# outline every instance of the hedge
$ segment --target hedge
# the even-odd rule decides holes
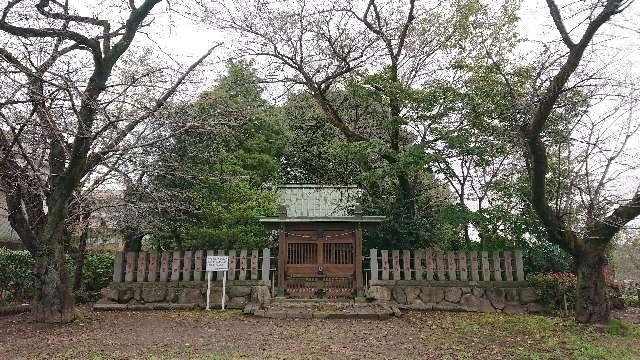
[[[538,297],[538,301],[543,304],[548,306],[552,310],[564,310],[566,305],[566,310],[571,310],[575,309],[576,297],[577,279],[574,273],[560,272],[558,273],[541,273],[528,275],[527,280],[530,286],[535,289]]]
[[[541,273],[529,275],[527,279],[529,286],[535,289],[540,303],[547,305],[550,310],[565,310],[565,305],[567,310],[572,311],[575,309],[577,292],[577,278],[575,274],[566,272],[561,272],[555,273]],[[614,281],[606,281],[606,295],[610,304],[614,308],[619,309],[624,307],[624,288]]]
[[[32,269],[34,261],[30,253],[25,250],[14,250],[0,249],[0,292],[0,302],[12,302],[28,300],[33,296],[33,278]],[[87,300],[92,297],[86,294],[93,294],[99,292],[102,288],[107,286],[111,280],[112,276],[114,257],[113,253],[96,253],[94,254],[88,254],[85,258],[85,264],[82,277],[81,288],[76,294],[79,300]],[[72,277],[74,270],[74,262],[72,258],[68,257],[67,265],[69,273]]]
[[[32,273],[33,259],[28,251],[23,250],[19,251],[0,249],[0,276],[0,301],[11,302],[18,300],[22,300],[33,296],[33,277]]]

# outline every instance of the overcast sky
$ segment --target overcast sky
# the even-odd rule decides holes
[[[176,4],[172,13],[160,15],[156,24],[151,26],[155,44],[148,44],[170,55],[177,61],[187,63],[190,59],[194,59],[206,51],[210,45],[221,41],[224,45],[216,51],[214,58],[209,62],[207,82],[211,81],[224,71],[224,66],[220,66],[220,61],[230,56],[228,50],[233,44],[234,35],[224,34],[181,14],[185,11]],[[633,5],[622,14],[616,16],[614,24],[606,24],[600,33],[600,40],[609,39],[610,35],[615,34],[615,41],[607,41],[608,51],[597,54],[601,62],[616,62],[621,68],[625,68],[637,76],[640,74],[640,1],[636,1]],[[524,0],[520,12],[519,33],[530,42],[523,43],[518,53],[525,56],[539,51],[539,42],[548,43],[552,40],[559,40],[560,38],[552,22],[544,0]],[[569,29],[573,27],[574,22],[569,9],[565,9],[564,15]],[[574,29],[574,41],[578,41],[578,35],[582,28]],[[577,3],[574,1],[557,2],[561,5],[565,3]],[[625,28],[634,28],[635,32],[631,31]]]

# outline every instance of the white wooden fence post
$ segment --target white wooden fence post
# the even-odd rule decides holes
[[[122,282],[123,278],[124,253],[122,252],[116,252],[115,255],[114,261],[113,282],[118,283]]]
[[[459,251],[458,254],[458,264],[460,272],[460,280],[463,281],[467,281],[468,279],[467,263],[465,251]]]
[[[412,276],[411,275],[411,257],[410,250],[403,250],[402,253],[403,264],[402,269],[403,267],[403,272],[404,280],[411,280]]]
[[[229,268],[228,279],[231,280],[235,280],[236,276],[235,272],[236,272],[237,263],[236,258],[236,250],[230,250],[229,253]]]
[[[194,263],[193,280],[196,281],[201,281],[203,280],[202,276],[203,270],[203,250],[199,250],[195,251],[193,259],[194,259]]]
[[[523,264],[523,254],[521,250],[516,250],[515,253],[516,273],[516,277],[517,281],[523,281],[525,280]]]
[[[400,269],[399,260],[400,262],[399,250],[392,250],[392,264],[393,276],[393,280],[401,280],[400,275]]]
[[[247,250],[243,248],[240,252],[240,267],[239,280],[244,280],[246,279],[247,259]]]
[[[456,259],[455,252],[448,252],[447,255],[448,276],[449,281],[453,281],[457,280],[456,275]]]
[[[492,256],[493,254],[493,266],[494,280],[497,281],[502,281],[502,277],[501,272],[502,274],[500,260],[499,251],[493,251]]]
[[[259,250],[255,249],[251,251],[251,280],[257,280],[258,278],[258,251]]]
[[[482,280],[485,281],[490,281],[490,272],[488,256],[488,252],[486,251],[482,251],[481,253],[482,267],[482,272],[483,276]]]
[[[470,261],[470,265],[471,277],[473,281],[479,281],[478,264],[478,256],[476,251],[473,251],[469,252]]]
[[[137,260],[136,253],[134,252],[127,252],[126,255],[126,265],[125,278],[125,282],[133,282],[135,278],[135,268]]]
[[[150,282],[156,282],[158,279],[158,267],[159,255],[157,251],[150,251],[148,257],[149,257],[148,264],[147,281]]]
[[[261,279],[268,282],[270,277],[270,249],[268,248],[264,248],[262,254],[262,274]]]
[[[370,249],[370,279],[374,281],[378,281],[378,264],[377,253],[377,249]]]
[[[388,250],[381,250],[382,270],[382,280],[389,280],[389,267]]]
[[[178,250],[173,251],[173,256],[171,268],[171,278],[170,276],[171,281],[178,281],[180,280],[181,266],[181,262],[182,252]]]
[[[513,281],[513,270],[511,260],[512,262],[512,252],[510,251],[505,251],[503,252],[504,260],[504,264],[505,280],[508,281]]]
[[[429,281],[433,281],[434,279],[434,266],[435,262],[433,257],[433,253],[431,249],[426,249],[425,253],[426,269],[426,280]]]
[[[423,280],[422,260],[424,252],[424,250],[423,249],[419,249],[414,251],[414,267],[415,271],[414,272],[415,280]]]
[[[147,262],[147,253],[145,252],[140,252],[138,255],[137,264],[137,268],[136,281],[139,282],[143,282],[146,280]]]

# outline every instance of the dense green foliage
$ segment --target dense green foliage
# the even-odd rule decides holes
[[[570,273],[541,273],[530,275],[527,279],[531,287],[535,289],[540,303],[548,306],[550,310],[567,310],[571,311],[575,308],[576,298],[576,288],[577,280],[575,275]]]
[[[453,55],[448,65],[453,75],[447,79],[431,79],[417,85],[397,78],[392,67],[384,67],[376,72],[355,74],[342,80],[342,86],[328,91],[326,97],[340,120],[361,137],[355,140],[328,123],[326,113],[311,90],[290,92],[284,103],[274,106],[263,98],[263,87],[250,62],[228,62],[227,72],[210,91],[205,92],[196,100],[173,109],[169,120],[175,124],[175,131],[161,148],[150,190],[151,195],[166,200],[155,214],[151,241],[156,248],[228,248],[265,246],[271,238],[257,220],[261,216],[275,215],[277,206],[276,185],[286,183],[309,183],[329,185],[356,185],[364,191],[361,202],[365,215],[384,215],[388,219],[373,231],[365,233],[365,246],[391,249],[436,247],[444,249],[495,250],[520,248],[525,251],[526,272],[571,271],[573,266],[570,256],[556,246],[546,243],[546,234],[529,205],[528,177],[513,135],[523,114],[516,111],[528,97],[532,68],[525,66],[511,66],[505,56],[518,40],[515,34],[516,6],[500,8],[505,14],[498,24],[484,23],[472,31],[465,17],[489,19],[487,8],[471,1],[457,26],[464,30],[454,41],[446,45]],[[566,138],[566,129],[572,114],[578,113],[581,105],[576,105],[573,112],[566,110],[554,116],[549,132],[561,142]],[[486,30],[495,49],[490,59],[484,51],[476,53],[473,32]],[[553,179],[562,179],[563,175],[552,170]],[[575,95],[574,103],[581,104],[582,98]]]
[[[0,268],[3,269],[0,273],[0,301],[10,302],[16,300],[20,300],[30,298],[33,294],[33,277],[32,273],[33,259],[28,251],[17,251],[7,250],[0,248]]]
[[[229,63],[227,75],[221,79],[215,88],[201,95],[196,102],[183,106],[173,114],[176,122],[194,122],[198,125],[175,133],[158,163],[158,175],[154,178],[152,191],[165,194],[171,205],[160,213],[153,239],[155,246],[169,248],[204,248],[257,247],[264,246],[269,233],[257,222],[258,217],[276,213],[277,203],[271,184],[276,183],[278,176],[278,161],[286,136],[273,109],[261,97],[262,89],[247,63]]]
[[[22,301],[30,299],[33,295],[33,277],[32,268],[34,263],[33,258],[29,252],[25,250],[18,251],[2,249],[0,247],[0,267],[4,270],[0,272],[0,302],[7,302]],[[80,300],[86,300],[92,298],[91,294],[95,294],[108,285],[112,278],[114,257],[112,253],[96,253],[86,255],[82,277],[81,287],[76,294]],[[74,263],[70,256],[67,259],[67,266],[69,273],[73,274]]]
[[[556,246],[544,242],[545,234],[528,206],[527,177],[513,156],[513,146],[504,136],[510,132],[510,102],[505,99],[506,88],[493,67],[458,63],[457,69],[471,74],[460,88],[451,83],[437,82],[415,89],[390,81],[385,71],[348,82],[344,90],[331,92],[330,97],[340,104],[336,109],[352,128],[370,137],[365,141],[348,141],[337,129],[330,125],[313,97],[305,92],[292,93],[280,106],[270,105],[262,96],[260,81],[249,63],[229,62],[227,73],[216,86],[193,102],[174,109],[170,116],[177,128],[169,143],[163,146],[150,188],[152,195],[166,200],[154,214],[151,246],[159,248],[211,248],[256,247],[268,245],[270,235],[257,221],[258,217],[274,215],[277,210],[277,185],[284,183],[309,183],[331,185],[358,185],[363,191],[361,202],[366,215],[385,215],[388,219],[373,231],[365,233],[365,248],[425,248],[495,250],[519,248],[525,251],[525,266],[528,273],[550,271],[572,271],[572,259]],[[486,199],[478,209],[470,209],[466,200],[470,195],[452,192],[451,180],[457,177],[453,158],[462,161],[479,172],[498,167],[496,174],[486,181],[467,185],[480,187]],[[402,147],[389,162],[388,130],[394,121],[404,124],[431,122],[422,142],[413,131],[401,130]],[[385,103],[391,95],[412,111],[400,119],[391,119],[384,115]],[[398,174],[408,174],[415,208],[408,215],[405,201],[399,194]],[[526,69],[516,69],[513,76],[523,81],[515,85],[523,87],[528,75]],[[477,232],[480,242],[471,241],[466,233],[471,225]],[[451,119],[460,117],[465,120],[462,128]],[[182,126],[186,122],[193,124],[185,130]]]
[[[107,253],[95,253],[86,255],[84,263],[81,286],[81,291],[92,293],[97,292],[106,287],[111,282],[113,275],[114,257],[113,253],[109,252]]]
[[[562,310],[566,310],[571,312],[575,309],[576,299],[577,278],[575,274],[568,272],[555,272],[551,272],[528,275],[527,280],[530,287],[534,288],[538,297],[538,302],[547,306],[549,310],[555,311]],[[636,299],[635,294],[629,292],[630,289],[614,282],[607,282],[606,287],[606,293],[610,305],[621,308],[625,302],[629,305],[633,305]]]

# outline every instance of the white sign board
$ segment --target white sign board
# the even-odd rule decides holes
[[[206,259],[206,270],[207,272],[212,271],[227,271],[229,266],[229,257],[227,256],[207,256]]]
[[[212,272],[217,271],[223,271],[222,282],[223,282],[222,293],[221,306],[223,311],[225,309],[226,277],[229,265],[229,256],[209,256],[209,254],[206,258],[206,263],[207,279],[208,283],[207,288],[207,302],[206,309],[209,310],[210,308],[210,296],[211,282]]]

